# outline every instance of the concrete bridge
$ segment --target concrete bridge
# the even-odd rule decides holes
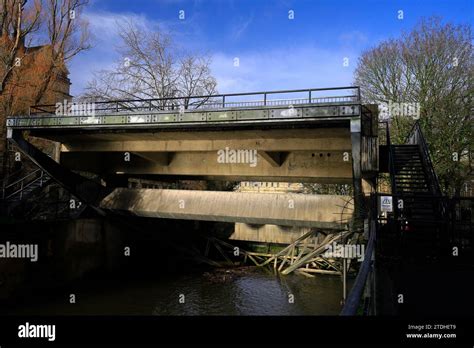
[[[213,220],[299,226],[322,226],[342,212],[330,199],[323,205],[303,204],[302,217],[292,218],[279,211],[273,218],[269,207],[274,207],[278,199],[269,196],[263,200],[251,193],[241,193],[235,201],[233,193],[145,191],[117,190],[104,200],[116,187],[125,186],[128,178],[167,179],[203,179],[207,180],[353,183],[356,200],[360,199],[378,170],[377,116],[375,107],[362,105],[358,87],[332,88],[265,92],[143,100],[125,100],[94,103],[90,114],[84,115],[78,105],[58,114],[56,105],[34,106],[28,115],[7,118],[8,137],[40,166],[59,182],[67,182],[66,187],[86,202],[100,208],[133,212],[147,216],[208,219]],[[224,209],[216,213],[200,207],[201,211],[182,213],[167,210],[176,194],[187,196],[199,206],[215,199],[215,206]],[[21,135],[26,129],[32,136],[60,143],[57,164],[41,155]],[[79,183],[67,179],[71,171],[90,172],[103,179],[107,187],[96,187],[88,180],[75,177]],[[331,207],[325,216],[322,206]],[[260,211],[260,218],[251,214]],[[311,198],[296,198],[303,201]],[[137,201],[141,204],[137,211]]]
[[[239,223],[236,228],[231,238],[243,240],[254,240],[256,232],[252,232],[257,226],[270,225],[282,226],[284,231],[280,236],[273,236],[267,241],[277,241],[281,243],[289,243],[306,232],[312,227],[329,233],[346,229],[348,222],[353,216],[354,207],[351,196],[333,195],[319,195],[268,193],[249,193],[184,190],[138,189],[117,188],[101,202],[101,208],[118,213],[145,217],[213,221]],[[273,230],[273,234],[278,234],[278,227],[266,227]]]

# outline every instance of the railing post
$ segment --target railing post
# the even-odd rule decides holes
[[[264,106],[266,106],[267,97],[267,93],[264,93]]]
[[[223,95],[222,103],[222,107],[225,108],[225,95]]]
[[[343,269],[343,275],[342,273],[343,281],[343,304],[345,304],[347,296],[347,259],[345,258],[343,258],[343,265],[342,263]]]
[[[312,92],[313,91],[309,90],[309,99],[308,101],[311,105],[312,101]]]

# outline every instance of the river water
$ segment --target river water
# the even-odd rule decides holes
[[[32,302],[20,304],[9,310],[10,314],[31,315],[205,315],[337,315],[341,309],[342,285],[340,277],[328,275],[316,275],[314,279],[298,275],[279,276],[266,269],[250,267],[238,270],[220,270],[202,271],[185,274],[168,274],[152,279],[96,280],[75,292],[76,303],[69,304],[69,294],[71,290],[45,298],[37,298]]]

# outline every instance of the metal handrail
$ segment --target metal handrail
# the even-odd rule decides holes
[[[42,186],[45,173],[42,169],[38,169],[26,175],[20,179],[8,185],[2,187],[2,198],[3,200],[8,199],[20,193],[20,200],[22,197],[23,191],[35,183],[39,181],[41,181],[40,186]],[[20,184],[20,188],[11,193],[7,195],[6,191],[7,193],[8,188],[16,186],[16,185]],[[30,181],[25,184],[26,179],[37,174],[38,172],[40,173],[39,177],[36,178]]]
[[[306,89],[286,90],[280,90],[266,91],[256,92],[234,93],[222,94],[193,96],[185,97],[169,97],[161,98],[139,99],[120,100],[100,101],[95,103],[107,103],[128,102],[159,101],[176,100],[188,98],[217,98],[239,96],[262,95],[274,94],[295,93],[320,91],[339,90],[354,89],[359,90],[359,86],[347,86],[343,87],[317,88]],[[35,105],[31,107],[44,107],[53,106],[56,104],[43,104],[41,105]]]
[[[328,104],[338,104],[343,103],[346,105],[360,105],[356,100],[348,100],[355,97],[353,96],[336,96],[332,97],[328,97],[312,98],[311,100],[304,98],[292,99],[258,100],[238,102],[226,101],[200,104],[199,106],[185,109],[183,110],[200,110],[204,111],[209,110],[214,110],[230,108],[253,108],[258,107],[281,106],[309,104],[327,105]],[[170,111],[180,110],[178,105],[156,106],[151,107],[146,105],[143,106],[114,106],[107,108],[94,109],[95,116],[102,116],[107,113],[138,112],[133,115],[145,114],[149,115],[151,111],[158,113],[167,113]],[[40,113],[33,113],[33,115],[45,115],[42,117],[60,117],[67,116],[69,115],[62,114],[56,115],[55,112],[46,112]],[[72,114],[72,117],[82,116],[73,114]],[[25,118],[32,115],[26,115]]]
[[[426,166],[432,187],[433,194],[440,195],[441,191],[439,180],[433,166],[430,155],[428,147],[420,125],[418,119],[414,124],[405,142],[407,144],[419,145],[422,152],[424,161],[426,161]]]
[[[370,225],[370,233],[366,251],[365,255],[353,285],[351,291],[348,296],[343,308],[340,314],[342,316],[351,316],[356,315],[357,310],[359,306],[360,301],[369,273],[373,271],[372,262],[372,256],[374,251],[376,231],[374,227],[374,221],[372,221]]]
[[[96,105],[110,104],[110,108],[100,109],[96,109],[97,111],[110,110],[115,110],[116,112],[121,108],[130,109],[130,107],[125,107],[124,104],[137,102],[144,103],[143,106],[134,108],[154,108],[177,107],[175,103],[169,104],[170,102],[182,100],[185,106],[195,106],[196,109],[206,105],[219,105],[225,108],[228,104],[237,104],[238,102],[227,101],[229,97],[248,96],[262,96],[263,100],[259,101],[264,106],[270,105],[276,100],[268,100],[266,96],[276,94],[305,93],[309,94],[307,99],[310,104],[314,100],[329,98],[353,98],[355,102],[360,102],[360,88],[357,86],[347,86],[343,87],[319,88],[289,90],[281,90],[254,92],[221,94],[209,95],[157,98],[133,99],[98,101],[93,103]],[[313,92],[330,91],[335,91],[338,90],[355,90],[353,95],[323,97],[319,98],[312,95]],[[41,105],[35,105],[30,107],[30,115],[32,110],[35,109],[41,112],[50,114],[53,113],[44,109],[57,106],[50,104],[45,104]],[[205,99],[205,101],[191,103],[188,101],[197,99]],[[255,103],[255,101],[244,101],[243,103]],[[154,102],[162,103],[157,105],[153,105]]]
[[[14,182],[9,184],[5,186],[5,190],[6,189],[19,183],[23,181],[27,178],[36,174],[37,173],[42,171],[42,169],[36,169],[36,170],[28,174]]]

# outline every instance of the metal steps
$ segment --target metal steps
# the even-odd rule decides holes
[[[52,178],[48,174],[41,169],[37,169],[16,180],[12,183],[6,184],[7,180],[2,186],[2,193],[1,197],[2,201],[10,203],[19,202],[28,197],[34,192],[40,188],[46,186]]]
[[[422,157],[422,152],[419,145],[392,145],[393,166],[394,190],[398,197],[403,200],[403,209],[400,209],[401,227],[401,250],[403,254],[412,258],[431,258],[437,255],[440,245],[439,215],[432,199],[432,187],[428,176],[428,172]]]

